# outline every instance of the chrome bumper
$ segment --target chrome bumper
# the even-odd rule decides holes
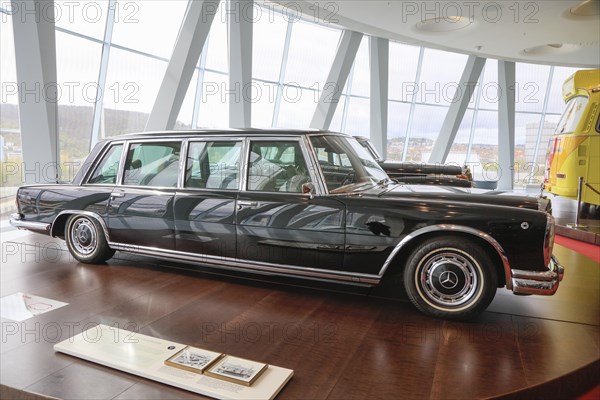
[[[556,258],[552,256],[549,266],[549,270],[544,272],[518,270],[516,269],[512,270],[512,287],[513,293],[518,294],[553,295],[557,291],[560,281],[562,281],[564,274],[564,268],[561,266]]]
[[[22,214],[15,213],[11,215],[9,222],[13,227],[20,229],[28,230],[45,234],[49,234],[51,226],[51,224],[38,222],[29,221],[25,221]]]

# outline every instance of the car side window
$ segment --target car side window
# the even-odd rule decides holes
[[[302,185],[310,181],[307,165],[299,144],[297,141],[252,141],[250,148],[250,153],[248,169],[248,190],[252,191],[281,192],[289,192],[298,193],[302,192]]]
[[[88,181],[89,184],[116,184],[117,177],[123,146],[122,144],[111,146],[95,169]]]
[[[186,188],[214,189],[237,189],[239,184],[239,171],[241,151],[241,142],[229,141],[216,141],[212,142],[190,142],[187,158],[185,185]]]
[[[124,185],[159,187],[177,187],[179,165],[179,161],[181,142],[149,142],[147,143],[135,143],[130,145],[125,164]]]

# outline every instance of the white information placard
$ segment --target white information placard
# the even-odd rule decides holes
[[[250,387],[242,385],[166,365],[165,362],[186,347],[186,345],[144,335],[100,324],[53,346],[56,351],[60,352],[156,381],[203,395],[220,399],[246,400],[263,399],[273,399],[293,375],[293,370],[270,365]]]

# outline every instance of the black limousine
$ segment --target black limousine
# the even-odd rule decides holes
[[[386,161],[375,148],[373,144],[368,138],[360,136],[355,136],[356,140],[366,149],[388,175],[392,179],[400,183],[415,184],[441,185],[470,188],[474,186],[470,172],[467,167],[461,167],[457,165],[448,164],[401,162]]]
[[[407,295],[418,309],[430,315],[453,319],[470,318],[484,310],[494,298],[497,288],[505,287],[517,294],[553,295],[565,271],[553,256],[554,222],[547,199],[452,187],[400,184],[392,182],[371,155],[350,135],[319,131],[294,131],[228,130],[222,131],[167,132],[130,134],[107,139],[97,144],[71,183],[19,187],[17,195],[18,212],[10,218],[13,226],[65,239],[71,254],[82,263],[103,263],[118,250],[171,260],[263,274],[273,274],[370,286],[396,275],[402,276]]]

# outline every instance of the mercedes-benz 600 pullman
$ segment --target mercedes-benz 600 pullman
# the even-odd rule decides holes
[[[505,287],[517,294],[551,295],[556,291],[564,271],[553,256],[554,222],[547,199],[482,192],[471,188],[394,184],[368,152],[353,138],[343,134],[315,131],[267,131],[251,130],[143,133],[120,136],[98,143],[71,184],[22,186],[17,192],[18,212],[10,220],[14,226],[63,238],[73,256],[82,263],[102,263],[118,250],[213,267],[374,286],[390,276],[401,275],[408,295],[417,308],[430,315],[456,319],[472,317],[486,308],[499,288]]]

